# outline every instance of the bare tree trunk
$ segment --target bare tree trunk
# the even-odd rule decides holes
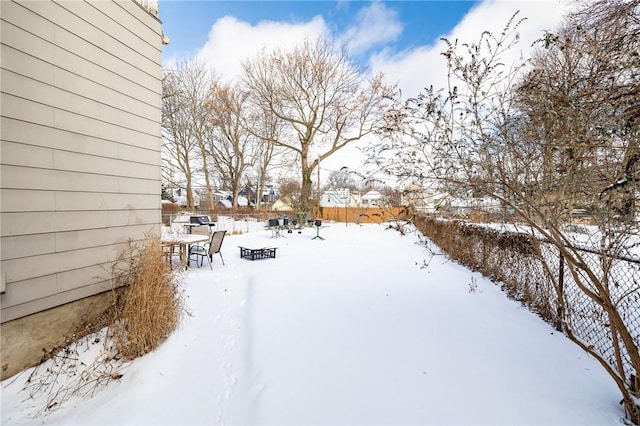
[[[199,146],[202,157],[203,171],[207,196],[206,203],[208,210],[213,210],[214,206],[213,191],[211,183],[210,175],[209,170],[209,165],[207,159],[207,154],[206,147],[204,143],[200,143]],[[201,200],[201,208],[204,201],[205,200]]]
[[[309,163],[308,158],[307,151],[303,150],[301,154],[301,169],[302,177],[301,181],[302,183],[301,187],[300,200],[300,209],[305,212],[311,211],[312,205],[312,174],[315,167],[315,162]]]
[[[191,211],[195,209],[194,196],[193,198],[192,182],[191,178],[190,169],[187,171],[189,172],[188,177],[186,183],[186,204],[187,202],[186,208]]]

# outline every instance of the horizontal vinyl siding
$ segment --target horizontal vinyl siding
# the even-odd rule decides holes
[[[0,78],[2,82],[0,89],[0,271],[6,278],[6,293],[0,296],[0,314],[3,322],[109,290],[111,266],[126,247],[129,240],[139,240],[160,229],[160,199],[161,43],[161,23],[132,1],[2,1],[0,7]]]
[[[0,79],[3,83],[3,93],[34,102],[44,99],[49,99],[48,106],[75,114],[92,117],[100,117],[101,121],[115,124],[139,132],[153,134],[157,126],[156,120],[127,112],[138,106],[138,102],[127,98],[120,99],[105,97],[104,102],[100,102],[95,98],[91,98],[92,92],[98,90],[90,87],[84,91],[86,95],[78,95],[79,90],[75,86],[75,92],[63,88],[40,82],[29,77],[2,68]],[[67,87],[74,87],[73,76],[67,76]],[[113,107],[109,104],[117,104],[118,100],[120,108]]]
[[[7,214],[13,212],[19,213],[28,212],[32,213],[58,211],[58,212],[67,211],[126,210],[135,205],[136,209],[149,210],[154,210],[158,208],[158,194],[97,193],[87,192],[32,190],[29,197],[21,197],[22,190],[4,188],[0,190],[3,212]]]
[[[95,52],[96,47],[83,42],[80,46],[62,46],[54,42],[52,34],[47,28],[56,26],[50,22],[40,18],[38,26],[26,26],[4,20],[5,10],[22,10],[21,17],[28,20],[38,19],[38,15],[33,14],[26,8],[21,9],[21,5],[12,5],[7,2],[3,1],[3,19],[0,31],[2,38],[2,43],[21,52],[25,55],[34,57],[61,69],[108,86],[117,91],[127,94],[134,98],[146,103],[159,106],[159,102],[156,98],[161,92],[161,87],[156,89],[139,84],[140,80],[151,76],[124,63],[117,55],[106,59],[96,58]],[[41,1],[27,2],[26,5],[35,5],[49,1]],[[161,79],[161,69],[154,78]]]
[[[30,26],[22,25],[23,20],[18,21],[17,26],[33,34],[40,36],[45,35],[44,40],[50,40],[52,44],[70,52],[76,52],[80,56],[107,69],[117,69],[119,74],[129,78],[133,81],[140,81],[149,76],[156,77],[159,62],[155,60],[157,56],[161,57],[161,52],[147,44],[147,49],[140,51],[135,51],[131,48],[131,44],[136,42],[139,37],[118,24],[119,30],[117,34],[113,34],[102,28],[112,19],[103,15],[103,20],[91,22],[86,21],[68,9],[72,9],[81,14],[94,8],[90,3],[79,1],[65,1],[58,3],[51,1],[24,1],[19,4],[27,11],[18,13],[31,14],[26,18],[33,21],[37,19],[39,26]],[[111,2],[104,2],[107,10],[117,10],[119,6]]]
[[[2,309],[2,322],[25,316],[25,311],[34,313],[42,311],[87,297],[95,295],[110,290],[111,285],[109,280],[100,280],[96,282],[88,283],[96,277],[88,270],[88,272],[82,276],[74,275],[70,276],[67,272],[49,276],[42,280],[37,279],[23,282],[22,288],[30,288],[34,291],[29,294],[24,303],[21,303],[7,294],[1,297],[7,297],[7,302],[2,302],[6,305]],[[77,282],[81,281],[89,284],[79,288],[75,288],[71,291],[58,291],[54,294],[46,296],[44,291],[37,291],[41,289],[46,291],[52,288],[57,288],[57,281],[64,282],[70,280]]]
[[[54,102],[44,99],[40,102],[2,92],[0,99],[0,104],[3,109],[2,114],[8,118],[58,129],[94,138],[110,140],[126,144],[136,144],[141,147],[149,149],[156,149],[156,138],[154,134],[148,133],[141,133],[135,130],[105,120],[106,116],[92,116],[85,113],[76,113],[72,111],[57,109],[43,101]],[[156,127],[159,133],[160,127],[159,123]]]
[[[133,162],[148,163],[155,158],[159,164],[160,159],[157,147],[157,137],[153,135],[141,135],[137,138],[121,142],[110,139],[101,139],[91,135],[73,132],[41,124],[16,119],[5,116],[1,119],[0,124],[3,140],[67,151],[107,158],[126,159]],[[142,145],[151,145],[148,149]],[[141,140],[145,143],[137,142]]]
[[[8,165],[3,165],[2,184],[4,188],[29,190],[33,189],[54,191],[56,190],[81,192],[155,194],[160,198],[160,187],[159,180],[154,180],[124,177],[116,174],[106,175],[72,172],[68,171],[38,168],[30,168]]]
[[[153,133],[155,129],[155,118],[157,114],[157,106],[146,104],[110,88],[102,86],[91,80],[80,77],[64,70],[54,69],[49,78],[43,78],[39,69],[48,69],[42,62],[31,57],[20,58],[20,53],[14,49],[7,48],[3,58],[3,72],[2,79],[5,93],[28,99],[41,99],[47,90],[50,94],[62,96],[57,100],[61,103],[54,106],[74,112],[83,112],[82,103],[96,102],[97,106],[103,108],[105,112],[104,121],[116,122],[130,128],[136,129],[141,126],[141,131],[145,131],[144,126],[153,126],[149,132]],[[125,121],[120,122],[107,117],[122,114]],[[70,100],[74,100],[72,104],[64,104]],[[22,67],[26,63],[26,70]],[[119,108],[112,107],[117,104]]]
[[[128,161],[124,159],[104,157],[78,153],[66,150],[61,150],[38,146],[28,145],[16,142],[5,141],[4,147],[5,153],[2,163],[6,165],[36,168],[42,168],[93,175],[120,176],[127,175],[132,178],[149,179],[156,179],[158,164],[150,164]]]
[[[157,209],[144,210],[133,209],[127,210],[68,211],[42,213],[38,212],[3,213],[3,219],[0,228],[3,236],[19,236],[37,234],[45,234],[49,232],[66,232],[76,230],[101,229],[106,232],[107,228],[113,227],[141,225],[152,225],[159,222]],[[100,244],[97,240],[95,244]]]

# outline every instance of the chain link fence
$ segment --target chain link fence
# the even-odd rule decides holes
[[[564,321],[564,329],[572,332],[576,337],[590,346],[612,366],[621,366],[626,379],[636,374],[623,344],[613,340],[618,338],[611,328],[611,320],[603,308],[590,297],[579,285],[586,286],[586,290],[598,293],[591,283],[592,281],[583,269],[571,271],[555,246],[547,242],[540,242],[540,252],[547,263],[553,265],[551,272],[556,274],[559,292],[562,296],[564,302],[555,321],[559,325]],[[594,273],[597,279],[606,286],[611,301],[619,313],[625,326],[630,332],[636,347],[640,347],[640,260],[624,256],[603,256],[600,252],[584,248],[572,247],[580,256],[590,271]],[[619,356],[616,355],[616,347],[620,348]]]
[[[613,332],[607,312],[585,292],[590,291],[598,294],[585,270],[590,270],[600,282],[606,286],[612,302],[619,313],[625,326],[630,332],[636,348],[640,346],[640,260],[628,257],[604,256],[599,251],[571,247],[589,268],[572,270],[564,260],[556,246],[549,242],[533,240],[529,234],[509,233],[462,222],[437,220],[425,217],[414,219],[416,227],[443,250],[449,257],[500,284],[508,296],[519,301],[561,330],[570,333],[587,347],[591,348],[612,366],[614,370],[624,371],[624,380],[631,380],[636,374],[624,345],[613,339],[619,339],[618,333]]]

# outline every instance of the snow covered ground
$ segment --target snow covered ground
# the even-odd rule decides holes
[[[2,424],[154,425],[266,424],[273,425],[404,424],[621,425],[620,393],[600,366],[562,335],[514,301],[508,300],[496,285],[430,251],[413,232],[403,235],[382,225],[349,225],[333,223],[319,230],[324,240],[314,239],[315,228],[273,239],[270,231],[245,232],[256,228],[248,224],[227,225],[246,233],[226,236],[223,246],[224,267],[216,255],[213,272],[206,266],[190,270],[185,281],[185,293],[189,314],[179,329],[157,350],[121,369],[122,378],[97,391],[92,398],[73,398],[47,414],[37,414],[47,402],[44,396],[32,398],[23,389],[29,371],[2,382]],[[249,247],[278,246],[277,258],[252,261],[240,259],[238,245]],[[94,355],[103,343],[85,343],[83,352]]]

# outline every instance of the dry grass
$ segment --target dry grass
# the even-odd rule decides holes
[[[44,352],[42,363],[29,374],[25,387],[35,404],[42,404],[39,414],[59,408],[71,398],[88,398],[110,382],[121,379],[126,362],[156,349],[177,327],[184,312],[183,298],[180,290],[183,276],[165,260],[159,237],[147,235],[143,241],[129,241],[127,248],[119,257],[112,268],[111,275],[113,280],[112,303],[104,313],[95,319],[82,316],[62,343]],[[91,346],[100,345],[96,359],[86,358],[85,353],[92,353]]]
[[[116,320],[111,326],[118,353],[125,359],[133,359],[154,350],[176,329],[184,312],[184,306],[180,285],[182,277],[178,271],[173,269],[164,257],[160,240],[157,236],[148,236],[146,240],[139,242],[131,242],[114,267],[113,276],[115,287],[125,286],[124,290],[118,295]]]

